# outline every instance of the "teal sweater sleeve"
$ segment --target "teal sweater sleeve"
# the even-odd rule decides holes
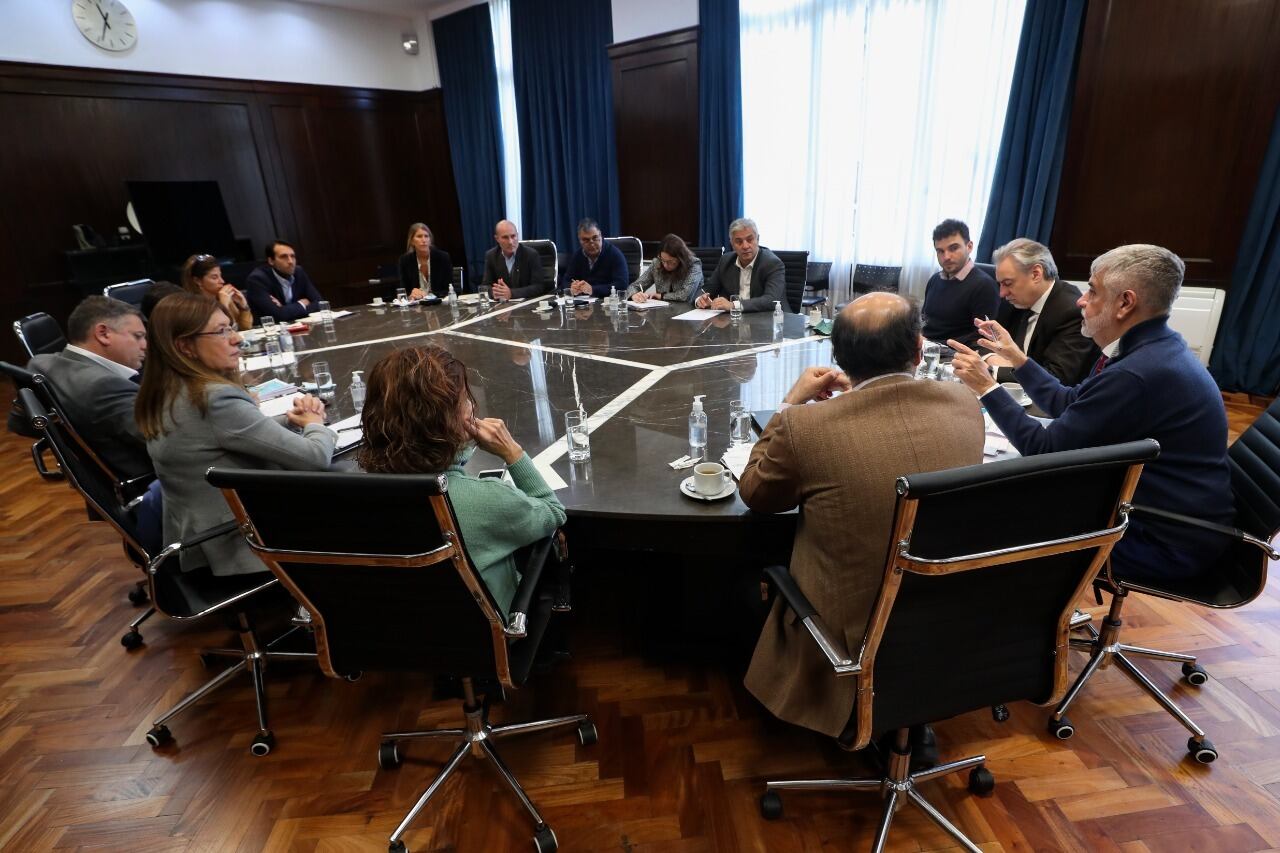
[[[447,471],[449,493],[468,555],[505,615],[508,611],[520,578],[513,556],[516,550],[547,537],[565,522],[566,516],[563,506],[534,466],[526,453],[508,468],[515,487],[497,479],[481,479],[468,475],[458,466]]]

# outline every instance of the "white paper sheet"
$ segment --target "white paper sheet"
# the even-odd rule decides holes
[[[244,359],[243,371],[246,372],[264,369],[275,366],[281,366],[296,363],[296,357],[294,352],[277,355],[260,355]]]
[[[293,397],[297,395],[291,395],[293,394],[274,398],[263,402],[259,404],[259,408],[263,415],[270,417],[275,417],[283,415],[292,409],[293,405]]]
[[[735,479],[740,479],[750,458],[754,444],[740,444],[728,448],[722,456],[722,462],[731,472]]]
[[[319,313],[314,313],[302,318],[298,321],[308,325],[312,325],[324,322],[324,320]],[[333,320],[352,315],[353,311],[348,310],[331,311],[331,319]]]
[[[702,321],[726,312],[719,309],[692,309],[681,314],[676,315],[671,319],[675,320]]]
[[[329,429],[335,431],[338,437],[335,446],[335,453],[344,450],[362,439],[361,420],[361,415],[357,414],[329,425]]]
[[[642,303],[632,300],[628,300],[625,304],[630,308],[636,310],[647,310],[666,307],[670,304],[661,298],[653,298]]]

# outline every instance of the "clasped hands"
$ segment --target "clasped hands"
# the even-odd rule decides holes
[[[813,400],[827,400],[837,391],[846,392],[853,388],[849,378],[843,372],[828,366],[812,366],[805,369],[782,400],[790,405],[800,405]]]
[[[325,408],[323,401],[317,397],[309,395],[300,395],[293,398],[293,408],[286,413],[286,419],[293,426],[303,428],[313,423],[324,424]]]
[[[952,362],[955,375],[976,394],[981,396],[996,386],[991,370],[992,366],[1008,366],[1016,369],[1027,362],[1028,358],[1015,343],[1007,330],[996,321],[975,319],[974,323],[981,336],[976,343],[991,354],[985,362],[981,353],[952,339],[946,342],[956,353]]]

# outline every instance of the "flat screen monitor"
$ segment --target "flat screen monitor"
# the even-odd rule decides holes
[[[235,258],[236,242],[217,181],[127,181],[126,186],[145,239],[156,263],[180,265],[192,254],[210,254],[220,258]]]

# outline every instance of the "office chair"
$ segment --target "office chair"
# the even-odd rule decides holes
[[[692,254],[700,260],[704,283],[716,272],[719,263],[724,253],[723,246],[712,246],[708,247],[689,247]],[[690,305],[694,302],[703,288],[700,286],[692,289],[688,299]]]
[[[806,270],[805,293],[802,300],[802,307],[807,309],[817,305],[825,304],[827,300],[826,294],[830,287],[830,271],[832,266],[832,262],[817,262],[809,261]]]
[[[542,263],[544,277],[550,282],[550,291],[554,292],[558,287],[559,256],[555,243],[550,240],[529,240],[521,241],[521,245],[528,245],[535,249],[538,253]]]
[[[248,276],[261,262],[257,261],[242,261],[233,263],[223,264],[220,269],[224,280],[241,290],[244,290],[246,280]]]
[[[782,261],[785,273],[785,309],[791,313],[801,313],[803,306],[803,297],[807,275],[809,251],[774,250],[774,254]]]
[[[459,294],[467,293],[465,278],[465,272],[464,267],[459,266],[452,269],[455,292]]]
[[[15,433],[34,440],[30,450],[35,471],[44,480],[63,480],[65,475],[55,466],[51,469],[45,461],[45,453],[49,451],[48,442],[43,433],[31,425],[29,416],[23,408],[20,399],[15,396],[8,419],[8,428]],[[24,388],[33,388],[36,377],[43,377],[7,362],[0,361],[0,370],[14,383],[15,391]]]
[[[104,288],[103,295],[107,297],[116,299],[137,307],[141,305],[143,298],[154,283],[151,279],[139,279],[131,281],[110,285]]]
[[[1120,642],[1123,605],[1131,592],[1218,609],[1231,609],[1250,603],[1265,589],[1269,562],[1280,558],[1280,553],[1270,544],[1280,532],[1280,403],[1278,399],[1229,448],[1228,457],[1235,508],[1235,527],[1226,527],[1161,510],[1134,505],[1133,517],[1154,519],[1158,524],[1184,525],[1219,534],[1231,543],[1218,560],[1193,578],[1154,583],[1130,581],[1114,576],[1110,562],[1095,586],[1099,604],[1104,591],[1111,593],[1111,602],[1100,631],[1091,624],[1080,625],[1091,634],[1089,639],[1072,639],[1071,648],[1089,653],[1089,660],[1047,723],[1050,733],[1063,740],[1072,736],[1075,728],[1065,713],[1094,673],[1114,662],[1192,734],[1187,742],[1188,753],[1200,763],[1211,763],[1219,754],[1205,734],[1131,659],[1133,656],[1180,663],[1184,681],[1197,688],[1208,681],[1208,672],[1197,663],[1196,656],[1129,645]]]
[[[641,242],[638,238],[627,236],[609,237],[604,239],[605,243],[611,244],[619,248],[627,262],[628,270],[628,284],[635,282],[639,276],[644,258],[644,252]]]
[[[851,279],[851,292],[856,296],[879,290],[894,292],[899,292],[900,282],[901,266],[889,266],[865,264],[856,264]]]
[[[1158,456],[1159,444],[1148,440],[901,477],[882,584],[865,630],[828,626],[785,567],[771,566],[766,573],[784,606],[793,610],[832,668],[831,676],[854,678],[852,715],[839,741],[848,748],[861,749],[882,732],[890,733],[883,777],[824,780],[768,781],[759,805],[768,820],[782,816],[781,791],[879,790],[885,802],[872,849],[883,851],[894,816],[908,800],[968,851],[980,849],[922,796],[919,783],[968,768],[971,792],[991,792],[995,784],[981,754],[912,772],[909,729],[987,706],[1003,720],[1007,704],[1023,699],[1046,704],[1062,694],[1067,682],[1066,653],[1075,601],[1087,589],[1127,526],[1128,505],[1144,463]],[[990,506],[1002,506],[1000,524],[990,524]],[[847,640],[861,642],[856,657],[847,652]]]
[[[995,265],[990,263],[983,263],[975,262],[974,267],[983,271],[994,280],[996,279]]]
[[[55,353],[60,351],[66,346],[67,341],[57,322],[49,314],[38,312],[26,316],[14,322],[13,327],[16,336],[30,358],[40,354]]]
[[[524,684],[554,609],[568,610],[567,568],[563,561],[548,564],[555,543],[545,539],[532,548],[508,615],[505,620],[467,554],[442,475],[392,475],[212,469],[208,481],[223,490],[252,548],[311,614],[322,671],[332,677],[348,677],[364,671],[385,670],[461,676],[464,697],[465,728],[384,734],[377,759],[384,770],[401,764],[400,741],[424,739],[446,740],[457,744],[441,771],[390,836],[389,851],[405,853],[404,832],[467,755],[485,760],[535,820],[535,849],[547,853],[558,847],[555,835],[498,754],[494,742],[514,735],[576,727],[581,744],[595,743],[596,730],[588,715],[579,714],[525,723],[491,725],[476,681],[496,682],[495,693]],[[321,527],[297,523],[324,510],[331,522]],[[335,517],[332,507],[344,507]]]

